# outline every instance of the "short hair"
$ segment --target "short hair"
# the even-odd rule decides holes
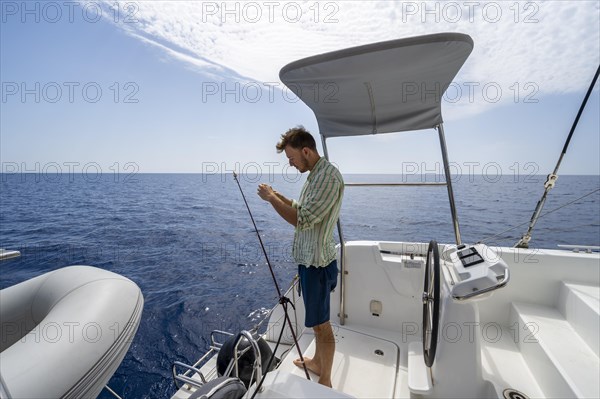
[[[289,146],[295,149],[301,149],[307,147],[312,150],[317,151],[315,139],[313,137],[302,125],[290,129],[285,133],[281,135],[281,140],[277,143],[276,148],[278,153],[283,152],[286,147]]]

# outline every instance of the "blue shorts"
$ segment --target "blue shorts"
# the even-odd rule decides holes
[[[319,267],[300,265],[298,267],[298,273],[300,280],[301,292],[305,307],[305,327],[314,327],[324,323],[330,320],[330,293],[337,285],[337,276],[338,274],[337,261],[335,260],[325,267]]]

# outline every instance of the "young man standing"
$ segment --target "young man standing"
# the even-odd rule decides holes
[[[319,383],[331,387],[331,374],[335,349],[335,341],[330,321],[330,292],[336,287],[338,270],[336,260],[337,254],[333,237],[333,230],[339,216],[344,190],[344,184],[342,176],[338,169],[318,154],[315,141],[311,134],[301,126],[289,130],[281,136],[281,140],[276,146],[278,153],[285,152],[291,166],[296,167],[301,173],[310,172],[303,187],[298,201],[288,199],[265,184],[259,184],[258,195],[264,200],[269,202],[280,216],[295,227],[295,231],[292,254],[298,265],[298,272],[306,312],[305,325],[314,329],[316,342],[316,350],[313,359],[304,357],[307,368],[319,376]],[[303,366],[299,358],[293,362],[299,367]]]

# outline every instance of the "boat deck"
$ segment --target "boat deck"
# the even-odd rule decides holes
[[[394,397],[398,381],[398,373],[400,365],[400,348],[393,342],[360,332],[336,325],[334,330],[336,349],[332,371],[332,384],[334,389],[357,398],[388,397]],[[296,348],[293,346],[279,367],[280,371],[306,378],[304,369],[294,365],[293,360],[299,357]],[[299,340],[299,344],[305,354],[310,357],[315,353],[315,341],[313,333],[306,330]],[[313,372],[309,372],[312,381],[318,381],[318,377]]]
[[[542,398],[546,396],[540,388],[536,380],[517,345],[514,341],[514,331],[506,327],[502,327],[497,335],[491,340],[482,340],[481,348],[482,358],[483,377],[487,379],[495,382],[498,390],[496,393],[499,398],[503,397],[502,391],[509,388],[517,390],[525,394],[531,398]]]
[[[399,342],[393,342],[392,332],[383,330],[379,331],[368,327],[334,325],[336,348],[332,373],[332,382],[334,390],[318,391],[321,397],[343,397],[347,395],[358,398],[404,398],[417,397],[408,389],[408,371],[406,363],[406,345]],[[483,340],[481,347],[482,372],[484,378],[494,383],[496,393],[488,390],[487,397],[502,397],[502,391],[507,388],[517,389],[530,397],[542,397],[546,396],[538,384],[519,348],[513,339],[513,331],[504,325],[498,340]],[[268,374],[278,374],[277,379],[285,378],[288,385],[290,380],[303,383],[297,389],[314,389],[319,377],[310,371],[311,382],[306,381],[304,370],[294,365],[292,361],[299,357],[294,345],[281,344],[276,353],[277,357],[282,359],[278,369]],[[299,345],[305,355],[312,357],[315,349],[315,337],[310,329],[306,329],[299,337]],[[216,378],[215,357],[201,368],[208,379]],[[186,399],[195,391],[183,388],[174,395],[173,399]],[[262,392],[257,397],[271,397],[269,392]],[[275,342],[268,342],[271,347],[275,347]],[[294,397],[287,388],[285,393]],[[292,377],[280,377],[284,375]]]
[[[444,290],[435,363],[431,370],[426,368],[419,350],[421,335],[418,328],[421,309],[413,296],[394,295],[398,291],[410,291],[410,287],[385,287],[385,281],[406,281],[395,275],[390,279],[385,268],[367,263],[369,257],[380,255],[378,245],[367,243],[347,245],[348,254],[355,247],[354,262],[348,266],[366,265],[370,273],[360,273],[354,269],[347,281],[347,287],[358,284],[379,287],[376,296],[358,291],[346,304],[352,317],[347,318],[345,326],[338,326],[333,318],[336,347],[332,373],[333,390],[320,386],[316,375],[311,374],[311,381],[306,380],[304,370],[292,364],[299,356],[295,347],[289,344],[289,334],[283,334],[288,343],[279,347],[276,354],[281,361],[277,369],[268,373],[258,398],[294,398],[298,397],[343,398],[418,398],[427,395],[434,397],[502,398],[507,395],[532,397],[599,397],[600,388],[597,378],[600,368],[598,342],[600,298],[597,277],[597,255],[567,253],[558,251],[518,252],[510,247],[502,249],[512,274],[511,284],[477,303],[453,301]],[[308,357],[314,356],[315,338],[311,328],[298,333],[300,350]],[[273,349],[282,321],[282,313],[276,309],[268,323],[273,330],[264,336]],[[376,318],[368,312],[372,298],[382,301],[387,312]],[[216,377],[214,357],[201,370],[208,379]],[[195,388],[180,389],[172,398],[187,399]],[[299,316],[293,318],[295,324],[303,325],[301,301],[296,303]],[[524,262],[534,254],[538,262]],[[337,312],[332,301],[332,314]]]
[[[343,397],[347,395],[358,398],[388,397],[410,397],[407,385],[407,368],[402,366],[401,348],[390,339],[390,331],[377,331],[371,328],[355,326],[341,326],[333,324],[336,346],[332,375],[333,391],[317,384],[318,376],[309,371],[311,382],[307,381],[304,369],[294,365],[292,361],[300,357],[294,345],[281,344],[275,355],[282,360],[277,370],[270,373],[279,375],[278,380],[285,378],[288,385],[290,380],[299,382],[297,394],[310,390],[322,397]],[[315,337],[311,329],[306,329],[297,339],[303,354],[312,358],[315,350]],[[200,369],[208,380],[216,377],[216,355]],[[173,395],[172,399],[186,399],[196,390],[186,385]],[[270,397],[269,389],[256,397]],[[285,393],[294,397],[294,392],[289,392],[289,386]],[[268,342],[271,347],[275,348],[275,342]],[[270,378],[266,379],[265,386],[269,385]],[[192,379],[200,380],[195,374]],[[274,392],[280,395],[284,392]]]

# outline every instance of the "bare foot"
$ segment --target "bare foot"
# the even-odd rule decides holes
[[[325,379],[322,377],[321,377],[318,382],[320,384],[326,386],[330,388],[332,388],[332,386],[331,379]]]
[[[304,359],[307,369],[317,375],[320,375],[320,365],[312,359],[307,357],[304,357]],[[298,367],[304,369],[302,360],[299,358],[293,361],[293,363]]]

